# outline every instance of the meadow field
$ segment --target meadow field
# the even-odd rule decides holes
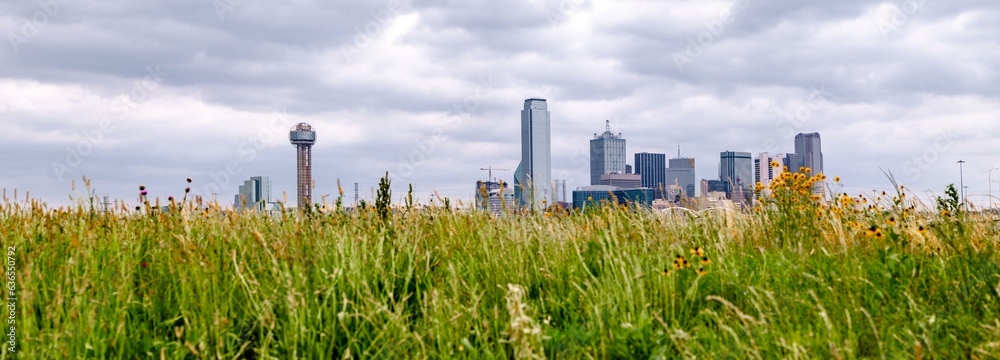
[[[3,358],[214,358],[566,358],[800,358],[805,359],[1000,358],[1000,225],[988,215],[916,205],[903,189],[883,197],[844,195],[822,202],[803,190],[811,180],[793,177],[753,212],[709,211],[698,214],[660,213],[610,205],[580,213],[553,212],[501,216],[436,207],[418,210],[401,205],[348,212],[334,205],[307,213],[289,211],[273,216],[201,208],[189,201],[173,203],[170,211],[124,208],[104,212],[84,201],[73,207],[52,209],[32,200],[0,202],[0,236],[7,251],[7,321]]]

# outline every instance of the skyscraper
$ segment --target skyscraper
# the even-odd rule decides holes
[[[521,113],[521,133],[522,159],[515,173],[515,194],[521,206],[533,210],[542,209],[543,200],[547,205],[553,204],[554,198],[551,171],[551,122],[546,100],[544,99],[531,98],[524,101],[524,107]]]
[[[635,153],[635,173],[640,174],[642,186],[653,189],[654,199],[663,199],[662,185],[666,185],[666,159],[665,154],[649,153]]]
[[[626,140],[622,138],[620,132],[617,136],[611,132],[610,125],[610,121],[606,119],[606,130],[603,134],[599,136],[595,133],[595,138],[590,141],[590,157],[591,185],[600,185],[601,175],[610,174],[624,174],[626,171]]]
[[[766,152],[758,154],[758,158],[754,159],[755,183],[760,183],[766,187],[782,172],[782,162],[784,158],[783,154],[776,154],[773,156]]]
[[[823,156],[821,150],[821,142],[820,133],[801,133],[796,135],[795,140],[795,152],[801,159],[801,165],[811,169],[813,174],[819,174],[823,173]],[[798,171],[799,169],[790,167],[790,171]]]
[[[669,166],[666,172],[666,184],[671,185],[679,185],[683,191],[683,196],[688,197],[695,197],[695,158],[687,158],[679,157],[669,160]]]
[[[738,194],[752,194],[752,191],[754,179],[752,155],[748,152],[739,152],[725,151],[720,154],[720,172],[719,179],[727,184],[727,194],[733,201],[732,196],[735,188],[743,188]]]
[[[265,210],[267,205],[270,201],[271,197],[271,186],[269,178],[257,176],[258,177],[252,177],[239,187],[239,192],[235,197],[234,208],[238,210],[248,209],[261,210]]]

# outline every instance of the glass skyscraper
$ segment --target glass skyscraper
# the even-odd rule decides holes
[[[243,185],[239,186],[239,193],[235,197],[234,208],[239,210],[244,209],[265,210],[271,198],[271,185],[268,177],[261,177],[251,177],[250,180],[245,181]]]
[[[695,168],[695,158],[679,158],[670,159],[666,175],[666,185],[676,185],[680,186],[685,197],[695,197],[695,183],[696,179]]]
[[[596,133],[594,139],[590,140],[590,163],[591,185],[599,185],[601,181],[601,176],[607,174],[625,174],[626,170],[626,140],[622,138],[620,132],[617,136],[611,132],[609,119],[606,123],[606,131],[599,137]]]
[[[720,154],[720,175],[719,179],[727,184],[727,195],[731,198],[736,188],[743,188],[742,193],[752,194],[752,190],[755,182],[752,154],[748,152],[739,152],[725,151]]]
[[[551,173],[551,124],[550,113],[547,109],[547,103],[545,99],[532,98],[524,100],[524,107],[521,113],[521,136],[522,154],[521,161],[515,173],[515,194],[521,206],[529,209],[536,210],[542,209],[543,200],[549,206],[553,205],[555,191]]]

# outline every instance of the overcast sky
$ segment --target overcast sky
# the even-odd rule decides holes
[[[362,198],[369,198],[380,177],[388,170],[398,200],[411,182],[422,202],[436,189],[443,197],[470,198],[475,181],[487,177],[480,167],[517,168],[520,152],[520,112],[525,98],[547,98],[552,117],[553,177],[566,179],[570,188],[589,184],[588,142],[609,121],[627,139],[628,163],[636,152],[657,152],[696,157],[698,179],[717,179],[720,151],[791,152],[796,132],[820,132],[828,176],[840,175],[848,192],[891,188],[883,169],[913,189],[939,192],[949,183],[959,183],[959,160],[965,160],[964,179],[973,200],[985,202],[990,169],[1000,165],[1000,4],[995,0],[826,1],[596,0],[259,1],[231,0],[121,1],[43,0],[0,1],[0,129],[0,188],[41,198],[52,205],[69,204],[72,180],[88,176],[97,193],[134,202],[139,184],[147,185],[153,196],[183,195],[185,177],[195,178],[193,190],[230,203],[239,183],[251,176],[270,176],[274,198],[295,200],[295,154],[286,134],[296,122],[308,122],[318,130],[314,154],[315,196],[336,195],[338,178],[351,199],[354,181],[360,183]],[[513,172],[499,171],[497,176],[511,178]]]

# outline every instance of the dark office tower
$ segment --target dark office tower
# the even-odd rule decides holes
[[[679,158],[670,159],[666,175],[666,185],[679,185],[683,191],[685,197],[695,197],[695,159],[691,158]]]
[[[821,139],[819,133],[801,133],[795,136],[795,155],[797,155],[801,162],[800,166],[806,167],[811,169],[813,174],[819,174],[824,173],[823,166],[823,156],[821,150]],[[800,170],[797,167],[788,169],[793,172]]]
[[[647,187],[653,189],[654,199],[662,199],[664,195],[662,189],[667,185],[666,180],[666,159],[665,154],[649,153],[635,153],[635,172],[641,175],[641,182],[643,187]]]
[[[731,199],[735,189],[738,187],[744,189],[738,193],[745,194],[752,194],[752,190],[754,185],[754,173],[752,155],[748,152],[739,152],[725,151],[720,154],[720,174],[719,179],[727,184],[727,196]]]
[[[590,141],[590,157],[591,185],[599,185],[601,180],[601,176],[607,174],[624,174],[626,171],[626,140],[622,138],[620,133],[617,135],[611,132],[610,121],[606,120],[606,131],[600,135],[595,134],[595,138]]]

